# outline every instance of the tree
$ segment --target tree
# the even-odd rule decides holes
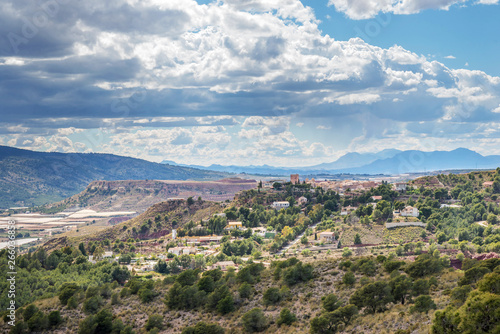
[[[52,311],[48,314],[48,318],[49,326],[54,327],[58,326],[62,321],[62,318],[60,312],[61,311],[55,310],[53,311]]]
[[[327,294],[329,295],[324,296],[321,298],[323,309],[327,312],[332,312],[339,308],[341,306],[342,302],[338,299],[336,295],[332,294]]]
[[[414,278],[423,277],[435,273],[442,271],[442,264],[440,260],[432,256],[432,254],[423,254],[418,256],[416,260],[412,263],[408,264],[405,270],[407,274]]]
[[[262,309],[258,308],[254,308],[247,312],[242,316],[242,320],[243,326],[247,332],[261,332],[265,330],[268,326],[268,320],[263,313]]]
[[[194,199],[192,197],[188,197],[187,200],[187,205],[190,206],[194,204]]]
[[[385,310],[387,304],[393,301],[393,297],[391,293],[391,288],[386,282],[382,281],[377,282],[368,284],[362,287],[354,292],[350,299],[350,303],[360,308],[366,307],[366,311],[373,313],[377,312],[381,312]]]
[[[455,334],[462,333],[458,328],[461,320],[459,314],[456,309],[449,306],[443,311],[436,311],[431,329],[431,334]]]
[[[479,291],[492,293],[495,294],[500,294],[500,273],[494,272],[492,273],[485,274],[483,278],[477,284]]]
[[[253,289],[251,285],[245,282],[246,283],[241,284],[238,290],[240,297],[244,299],[248,299],[251,297],[253,293]]]
[[[182,334],[224,334],[225,332],[224,328],[221,327],[217,324],[213,324],[202,322],[198,322],[195,326],[187,327],[183,329]]]
[[[272,305],[278,303],[281,299],[281,295],[279,289],[275,287],[271,287],[266,290],[263,295],[263,300],[265,305]]]
[[[354,244],[362,244],[361,238],[359,234],[357,232],[354,238]]]
[[[283,324],[290,326],[288,325],[290,325],[297,320],[296,316],[292,313],[291,312],[288,308],[285,308],[281,310],[280,315],[277,320],[277,325],[280,326]]]
[[[473,333],[477,334],[488,333],[498,333],[500,329],[500,295],[485,293],[471,295],[462,307],[464,310],[462,320],[460,324],[461,333]]]
[[[78,248],[82,254],[83,256],[87,256],[87,254],[84,243],[82,242],[81,242],[78,247]]]
[[[102,259],[102,256],[103,258],[105,252],[103,248],[100,246],[99,246],[94,250],[93,255],[96,260]]]
[[[148,319],[145,326],[146,330],[148,330],[148,331],[154,328],[156,328],[160,330],[163,328],[163,316],[162,316],[158,314],[152,314]]]
[[[111,274],[112,279],[120,284],[124,284],[126,280],[128,280],[130,277],[130,273],[126,267],[125,266],[119,267],[121,266],[115,266],[112,271]]]
[[[152,301],[156,295],[156,294],[153,290],[146,287],[142,287],[138,292],[138,295],[142,303],[148,303]]]
[[[179,274],[176,279],[176,283],[177,282],[183,286],[189,286],[193,285],[196,281],[198,276],[198,271],[196,270],[187,269]]]
[[[104,302],[101,296],[94,296],[84,301],[83,306],[83,311],[88,314],[93,314],[97,312],[102,305],[104,305]]]
[[[417,279],[413,284],[412,291],[413,289],[413,296],[425,295],[429,294],[430,286],[429,281],[425,279]]]
[[[470,292],[472,291],[472,287],[469,285],[465,285],[463,286],[455,287],[451,292],[450,298],[455,306],[461,306],[466,301],[468,297]]]
[[[344,275],[342,279],[342,282],[347,285],[352,285],[354,284],[356,280],[355,276],[353,272],[349,270]]]
[[[445,233],[441,232],[439,232],[439,234],[438,232],[436,236],[437,238],[437,242],[440,244],[444,243],[447,239],[447,237]]]
[[[274,182],[272,186],[275,190],[281,190],[282,188],[282,184],[279,182]]]
[[[473,284],[477,282],[486,274],[490,272],[489,268],[484,267],[476,266],[465,271],[464,276],[459,280],[458,284],[460,285]]]
[[[489,215],[488,213],[487,219],[487,223],[490,225],[497,225],[499,221],[497,216],[495,214],[491,213]]]
[[[80,290],[79,286],[75,283],[64,283],[61,287],[59,295],[59,299],[62,305],[67,305],[68,301],[76,292]]]
[[[160,259],[154,267],[154,271],[158,272],[159,273],[166,273],[168,272],[167,268],[167,263],[163,260]]]
[[[24,309],[23,313],[23,317],[24,321],[27,321],[31,319],[39,310],[34,304],[30,304]]]
[[[351,252],[350,248],[346,247],[345,246],[342,253],[342,257],[345,257],[346,258],[351,256],[352,254],[352,250]]]
[[[411,307],[410,308],[410,312],[412,313],[417,312],[426,313],[430,310],[432,309],[436,309],[436,305],[432,299],[429,295],[421,295],[415,299],[415,304]]]
[[[332,312],[327,312],[318,317],[313,318],[311,321],[311,334],[332,334],[336,333],[341,325],[345,326],[349,324],[352,319],[358,312],[357,307],[353,305],[347,305],[347,306],[338,308],[338,309]]]
[[[218,302],[217,307],[217,311],[223,315],[231,312],[234,311],[234,302],[231,294],[229,294]]]
[[[412,286],[412,282],[410,278],[408,276],[404,275],[398,275],[390,281],[389,285],[391,286],[391,292],[395,300],[399,300],[403,306],[404,302],[405,304],[406,298],[410,296]]]
[[[113,332],[113,322],[112,320],[113,316],[111,311],[104,309],[100,311],[95,315],[91,315],[86,318],[80,322],[79,327],[78,333],[81,334],[109,333]]]
[[[212,277],[210,276],[204,276],[198,281],[197,286],[198,284],[198,289],[206,292],[209,293],[215,290],[215,283]]]
[[[31,332],[35,332],[42,331],[48,328],[49,326],[49,322],[48,318],[43,312],[39,311],[32,316],[27,321],[28,327],[30,328]]]
[[[290,286],[297,284],[301,282],[305,282],[313,278],[313,267],[309,264],[303,265],[302,262],[297,262],[296,264],[284,270],[282,276],[285,283]]]

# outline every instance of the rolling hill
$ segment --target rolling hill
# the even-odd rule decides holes
[[[10,147],[0,146],[0,208],[8,208],[14,206],[25,206],[40,205],[61,200],[84,190],[90,182],[97,180],[144,180],[148,179],[165,180],[213,180],[225,178],[228,174],[224,173],[155,163],[139,159],[108,154],[37,152]]]
[[[151,206],[157,203],[163,202],[169,198],[185,198],[192,197],[196,199],[200,196],[203,200],[210,201],[218,201],[233,200],[235,194],[242,190],[248,190],[256,187],[258,183],[254,180],[247,180],[235,178],[212,181],[185,181],[163,180],[146,180],[108,181],[94,181],[89,184],[85,190],[62,201],[44,206],[45,209],[57,208],[59,210],[76,207],[90,209],[98,211],[132,211],[143,212]]]

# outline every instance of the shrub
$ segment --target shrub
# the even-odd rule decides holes
[[[64,284],[63,284],[60,290],[59,296],[58,296],[60,301],[62,305],[67,305],[68,301],[80,288],[74,283],[66,283]]]
[[[148,330],[148,331],[154,328],[156,328],[160,330],[163,328],[163,316],[162,316],[158,314],[152,314],[148,319],[145,326],[146,330]]]
[[[268,321],[263,312],[261,308],[255,308],[245,313],[242,317],[243,326],[247,332],[261,332],[265,330],[268,326]]]
[[[342,279],[342,282],[347,285],[353,285],[355,283],[356,279],[354,273],[351,271],[347,271],[344,275]]]
[[[323,309],[327,312],[332,312],[339,308],[342,304],[340,300],[338,299],[336,295],[332,294],[328,294],[328,295],[322,297],[321,300]]]
[[[386,282],[382,281],[377,282],[368,284],[355,291],[353,295],[351,296],[350,303],[360,308],[366,307],[367,311],[372,313],[384,311],[387,304],[393,301],[393,297],[391,293],[391,288]]]
[[[275,287],[271,287],[266,290],[263,296],[263,300],[265,305],[272,305],[278,303],[281,299],[281,295],[279,289]]]
[[[411,307],[410,308],[410,312],[412,313],[417,312],[426,313],[430,310],[432,309],[436,309],[436,305],[432,299],[429,295],[421,295],[415,299],[415,304]]]
[[[281,310],[280,315],[277,321],[277,325],[280,326],[283,324],[288,325],[290,325],[297,320],[296,316],[292,313],[290,311],[288,308],[285,308]]]
[[[49,326],[54,327],[55,327],[61,323],[62,322],[62,318],[60,314],[60,311],[55,310],[51,312],[50,312],[48,316],[48,318]]]
[[[247,283],[242,283],[244,284],[241,284],[238,290],[239,294],[241,298],[248,299],[252,296],[253,292],[253,289],[251,285]]]
[[[88,314],[93,314],[97,312],[104,304],[103,300],[101,296],[94,296],[84,301],[83,307],[83,311]]]
[[[182,330],[182,334],[224,334],[225,332],[224,328],[221,327],[217,324],[213,324],[202,322],[198,322],[195,326],[187,327]]]
[[[231,294],[229,294],[218,302],[217,307],[217,311],[222,314],[226,314],[231,312],[234,311],[234,302]]]
[[[342,254],[343,255],[341,256],[346,258],[352,256],[353,252],[352,254],[352,249],[351,251],[348,247],[344,247]]]

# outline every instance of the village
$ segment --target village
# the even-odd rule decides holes
[[[230,260],[224,259],[221,248],[223,243],[241,241],[251,237],[263,240],[263,245],[269,245],[280,233],[268,226],[262,226],[249,228],[245,227],[242,221],[227,219],[225,212],[213,213],[212,219],[223,218],[227,223],[223,230],[223,235],[179,236],[178,231],[174,229],[162,239],[148,244],[137,251],[134,257],[125,257],[108,249],[97,258],[94,254],[89,256],[89,261],[95,263],[102,259],[118,262],[127,266],[130,271],[139,275],[155,275],[161,262],[167,263],[175,258],[194,259],[201,263],[203,268],[207,270],[218,268],[223,271],[232,270],[237,270],[240,265],[249,260],[269,266],[271,259],[286,253],[291,254],[307,253],[311,251],[325,251],[341,253],[341,246],[339,242],[341,233],[338,229],[319,229],[316,224],[309,226],[304,232],[297,234],[293,240],[289,240],[287,246],[276,251],[268,250],[260,250],[254,254],[234,257]],[[383,181],[318,181],[306,179],[301,183],[309,186],[310,191],[314,193],[318,187],[325,191],[338,192],[340,196],[345,197],[355,193],[359,193],[383,184]],[[392,211],[392,217],[383,228],[388,229],[409,226],[425,228],[425,224],[419,221],[419,209],[408,205]],[[287,201],[274,201],[267,207],[278,212],[295,206],[304,217],[308,203],[307,197],[299,196],[291,203]],[[272,180],[262,183],[261,189],[263,193],[280,193],[279,186],[275,183],[296,185],[301,184],[298,174],[292,174],[289,180]],[[330,218],[343,220],[356,213],[357,206],[348,205],[339,207],[338,212],[330,214]],[[393,191],[404,192],[407,186],[406,182],[397,182],[391,185]],[[378,202],[382,200],[382,196],[371,196],[371,202],[367,204],[375,210]],[[209,222],[210,218],[201,221],[199,225],[192,227],[192,231],[204,229],[202,225]],[[168,201],[185,201],[185,198],[169,198]],[[221,209],[227,208],[227,202],[220,202]]]

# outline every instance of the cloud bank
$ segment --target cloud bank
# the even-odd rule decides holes
[[[500,101],[500,78],[490,76],[483,72],[448,68],[441,63],[396,46],[386,49],[373,46],[358,38],[340,41],[321,33],[314,11],[297,0],[230,0],[204,5],[189,0],[99,1],[72,2],[64,0],[49,0],[34,8],[28,0],[2,1],[0,13],[0,97],[2,101],[0,135],[4,144],[41,150],[94,151],[133,155],[153,160],[176,159],[186,162],[256,162],[282,164],[302,162],[305,156],[311,163],[329,160],[347,150],[378,150],[394,145],[395,139],[404,149],[419,146],[431,137],[436,148],[462,146],[460,139],[472,134],[487,149],[497,143]],[[354,2],[331,0],[337,9],[358,17],[396,8],[393,2],[372,2],[367,0]],[[399,13],[408,13],[431,7],[445,9],[457,1],[404,1],[397,4]],[[447,136],[452,130],[459,135]]]
[[[330,6],[334,6],[336,10],[343,13],[348,17],[355,20],[365,19],[369,19],[374,17],[380,13],[387,13],[401,15],[415,14],[425,10],[433,9],[434,10],[448,10],[451,6],[458,5],[478,5],[476,4],[491,5],[498,4],[499,0],[481,0],[477,1],[463,0],[435,0],[431,1],[427,0],[405,0],[401,1],[389,0],[382,0],[378,1],[372,0],[329,0],[328,5]]]

